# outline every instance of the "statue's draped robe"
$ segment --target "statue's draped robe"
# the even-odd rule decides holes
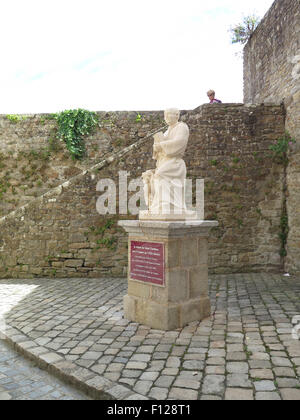
[[[184,199],[186,172],[186,167],[185,163],[182,159],[187,146],[189,135],[189,130],[187,125],[183,122],[179,122],[173,127],[168,129],[164,136],[164,140],[159,143],[163,151],[159,153],[156,169],[151,180],[151,188],[152,196],[150,212],[155,214],[182,213],[186,211],[185,198]]]

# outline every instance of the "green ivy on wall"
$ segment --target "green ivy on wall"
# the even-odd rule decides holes
[[[86,151],[83,136],[91,134],[98,123],[98,117],[97,113],[82,109],[76,109],[72,110],[66,110],[57,114],[55,118],[58,124],[58,130],[57,137],[61,140],[65,142],[67,148],[74,159],[80,159],[84,156]]]
[[[293,144],[296,143],[296,140],[290,136],[290,134],[286,131],[284,136],[280,138],[273,144],[269,148],[273,153],[272,157],[275,162],[279,164],[283,164],[284,168],[284,173],[283,194],[284,198],[283,200],[281,217],[280,222],[280,231],[279,236],[281,244],[281,248],[279,252],[281,257],[283,258],[287,256],[287,252],[286,248],[287,244],[289,229],[289,225],[287,207],[287,168],[289,160],[289,153]]]

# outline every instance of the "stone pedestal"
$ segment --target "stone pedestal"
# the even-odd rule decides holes
[[[124,298],[124,306],[125,318],[151,327],[155,329],[172,330],[183,327],[193,321],[200,321],[210,315],[210,302],[208,294],[208,269],[207,262],[208,258],[207,241],[210,229],[219,225],[217,221],[160,221],[130,220],[128,221],[119,221],[119,225],[123,227],[129,235],[128,288],[128,293]]]

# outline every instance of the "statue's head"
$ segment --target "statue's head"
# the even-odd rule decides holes
[[[165,120],[168,125],[173,125],[177,123],[179,119],[180,113],[180,112],[178,109],[174,108],[170,108],[165,110],[164,115]]]

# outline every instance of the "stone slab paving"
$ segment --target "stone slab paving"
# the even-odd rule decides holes
[[[0,311],[5,321],[2,325],[6,339],[17,351],[36,362],[42,368],[77,387],[92,398],[123,400],[153,399],[166,400],[300,400],[300,340],[292,337],[292,319],[300,313],[300,277],[284,277],[279,274],[256,274],[210,275],[210,294],[212,306],[212,316],[200,322],[193,322],[184,328],[173,331],[160,331],[128,321],[123,316],[123,297],[126,293],[127,283],[126,279],[66,279],[0,280]]]
[[[13,350],[2,340],[0,340],[0,400],[86,400],[90,399],[86,395],[67,385],[58,379],[50,375],[45,371],[40,369],[32,362],[25,359]]]

